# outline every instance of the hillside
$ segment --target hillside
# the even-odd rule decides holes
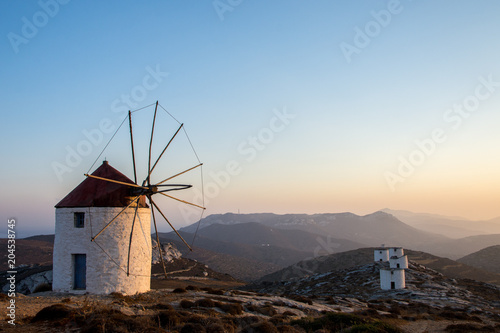
[[[212,269],[230,275],[237,279],[248,281],[254,280],[262,276],[283,268],[273,264],[223,253],[212,251],[201,247],[195,246],[192,252],[186,249],[185,245],[177,239],[163,238],[162,242],[167,240],[171,243],[174,243],[181,252],[184,257],[198,261],[207,265]]]
[[[459,259],[457,261],[461,263],[495,273],[500,274],[500,245],[496,245],[488,247]]]
[[[274,246],[266,246],[251,244],[245,244],[220,241],[201,236],[198,236],[193,244],[198,248],[202,248],[214,252],[243,258],[274,265],[280,267],[285,267],[299,261],[312,256],[313,253]],[[167,242],[178,241],[178,236],[172,232],[170,233],[163,233],[159,234],[161,242]],[[184,232],[180,232],[183,238],[188,239],[192,239],[192,235]],[[185,246],[179,246],[179,250],[185,255],[189,252]],[[196,258],[196,252],[191,252],[192,258]]]
[[[471,236],[459,239],[447,240],[433,244],[429,244],[424,251],[439,255],[448,257],[455,260],[467,255],[478,251],[489,246],[500,245],[500,234],[494,234],[490,235],[485,235]]]
[[[454,321],[471,320],[477,323],[483,323],[484,318],[471,318],[476,315],[488,314],[490,320],[496,322],[500,321],[500,287],[495,285],[483,283],[465,279],[450,279],[432,269],[414,262],[410,260],[409,268],[405,270],[406,280],[406,288],[398,290],[380,290],[379,269],[387,266],[382,263],[374,262],[345,269],[325,272],[303,277],[276,282],[269,282],[244,286],[246,290],[262,293],[270,293],[276,295],[295,295],[302,298],[319,298],[330,299],[332,303],[341,304],[342,300],[346,305],[355,301],[366,305],[373,310],[367,312],[372,316],[379,317],[381,311],[391,312],[397,309],[397,313],[404,318],[411,318],[417,321],[424,318],[430,321],[438,321],[446,318]],[[460,332],[480,332],[484,331],[477,326],[464,326],[458,331],[449,329],[443,330],[419,325],[417,330],[408,332],[441,332],[445,331]],[[497,332],[500,325],[485,328],[484,332]],[[412,317],[416,315],[420,318]]]
[[[286,281],[293,278],[302,278],[306,276],[353,268],[358,266],[372,263],[374,248],[364,248],[361,249],[338,253],[306,260],[297,263],[293,265],[263,277],[257,281],[262,282],[269,282]],[[408,259],[434,270],[450,278],[465,278],[500,285],[500,274],[492,273],[445,258],[438,257],[424,252],[408,250],[405,249],[405,253],[408,257]]]
[[[295,250],[313,253],[318,246],[318,239],[320,235],[301,230],[285,229],[281,229],[273,228],[257,222],[247,222],[239,224],[227,225],[215,223],[199,230],[198,234],[205,237],[219,241],[264,246],[273,246]],[[359,248],[362,244],[347,240],[341,239],[332,239],[331,242],[336,244],[337,247],[343,251]]]
[[[53,235],[52,238],[52,242],[38,239],[50,239],[50,237],[43,236],[38,238],[28,239],[16,239],[16,266],[23,265],[31,265],[35,264],[44,265],[52,265],[53,245]],[[7,262],[8,251],[3,251],[0,266],[0,271],[8,269]],[[7,250],[7,239],[0,239],[0,247]]]

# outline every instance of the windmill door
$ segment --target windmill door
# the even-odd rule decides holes
[[[74,275],[74,289],[86,289],[86,254],[74,254],[74,267],[73,271]]]

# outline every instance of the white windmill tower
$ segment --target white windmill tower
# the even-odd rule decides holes
[[[156,166],[171,143],[183,127],[182,123],[154,163],[151,163],[152,147],[159,103],[156,103],[151,131],[147,175],[142,183],[138,185],[132,127],[132,111],[128,113],[134,176],[134,182],[113,167],[106,161],[91,174],[86,174],[87,178],[56,205],[56,223],[53,262],[53,291],[104,294],[114,292],[129,294],[148,291],[150,287],[151,269],[151,219],[155,229],[156,239],[159,244],[155,210],[162,216],[187,246],[191,248],[174,228],[152,197],[158,194],[204,210],[203,206],[188,202],[166,193],[191,188],[191,185],[169,183],[169,181],[196,168],[201,167],[202,163],[164,179],[156,183],[152,183],[151,176]],[[166,275],[161,246],[158,246],[165,275]]]

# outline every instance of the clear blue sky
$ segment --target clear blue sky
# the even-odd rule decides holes
[[[104,119],[116,128],[124,117],[119,111],[147,106],[157,100],[184,124],[204,166],[205,183],[211,183],[206,214],[230,212],[320,213],[349,211],[363,215],[385,207],[486,219],[499,216],[498,201],[500,193],[500,130],[500,22],[498,1],[256,1],[74,1],[39,0],[0,2],[1,115],[1,185],[0,209],[3,219],[17,217],[20,235],[54,232],[54,205],[80,182],[112,134],[101,132],[104,138],[91,146],[90,153],[63,173],[55,171],[54,165],[67,165],[68,148],[75,150]],[[194,215],[187,217],[172,209],[173,223],[180,227],[195,221]],[[111,161],[111,151],[107,156],[113,166],[125,165],[128,152]],[[227,179],[222,176],[230,164],[236,171]]]

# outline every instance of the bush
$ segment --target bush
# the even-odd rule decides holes
[[[244,328],[241,332],[244,333],[257,333],[255,332],[264,333],[279,333],[277,328],[271,323],[267,321],[261,321]]]
[[[358,324],[351,327],[349,331],[351,333],[401,333],[402,331],[398,328],[386,323],[380,322],[373,322],[375,323]]]
[[[297,301],[311,305],[313,304],[312,300],[309,298],[304,296],[298,295],[300,296],[295,296],[291,298],[296,301]]]
[[[176,311],[172,310],[166,310],[168,311],[163,311],[159,312],[156,318],[157,322],[161,327],[168,328],[174,327],[180,324],[182,320],[180,316]]]
[[[187,292],[186,289],[182,288],[176,288],[171,292],[176,293],[185,293]]]
[[[81,333],[109,333],[140,332],[159,332],[158,327],[154,322],[151,317],[145,316],[128,316],[116,310],[108,308],[104,308],[100,309],[97,309],[91,314],[89,318],[82,317],[77,319],[81,324]]]
[[[61,304],[54,304],[39,311],[32,320],[32,322],[43,321],[56,321],[64,318],[68,318],[74,311],[73,309],[65,305]]]
[[[327,328],[333,331],[337,331],[356,325],[365,323],[366,321],[352,314],[338,313],[329,312],[324,315],[320,317],[316,318],[307,317],[292,321],[291,324],[300,326],[307,331],[314,331],[319,330],[323,328]]]
[[[476,332],[496,332],[495,328],[491,326],[482,326],[475,324],[466,323],[464,324],[456,324],[448,325],[445,330],[447,332],[455,333]]]
[[[48,291],[52,291],[52,285],[48,283],[43,283],[39,285],[34,289],[33,293],[43,292]]]
[[[206,287],[201,289],[205,291],[209,294],[216,295],[222,295],[224,294],[224,290],[220,289],[214,289],[210,287]]]
[[[184,289],[192,291],[198,291],[202,290],[200,288],[196,286],[189,285]]]
[[[225,312],[232,315],[238,315],[243,313],[243,307],[241,304],[237,303],[218,303],[217,306],[218,307]]]
[[[205,299],[201,299],[197,300],[194,302],[195,306],[200,307],[210,307],[210,308],[215,306],[215,302],[213,300],[208,298],[203,298]]]
[[[226,333],[226,329],[225,329],[224,325],[223,325],[219,323],[213,323],[209,325],[208,325],[206,329],[207,333]]]
[[[180,301],[179,306],[184,309],[188,309],[191,308],[195,306],[195,303],[189,300],[184,299]]]
[[[159,303],[150,307],[151,309],[162,310],[174,310],[174,307],[172,305],[163,303]]]
[[[184,325],[180,331],[180,333],[205,333],[206,331],[204,327],[200,324],[190,323],[188,323]]]
[[[283,326],[278,326],[277,328],[280,333],[301,333],[304,331],[300,330],[299,330],[289,325],[281,325]]]

